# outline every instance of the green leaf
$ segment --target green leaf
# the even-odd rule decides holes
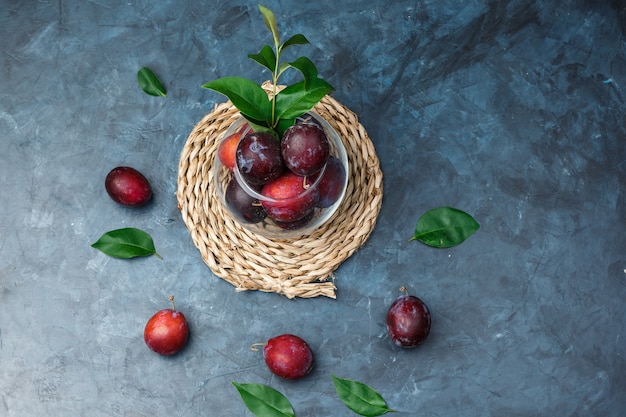
[[[325,95],[333,91],[333,87],[325,81],[319,78],[317,78],[306,83],[302,81],[288,86],[276,95],[276,119],[290,119],[298,117],[305,113],[315,106]]]
[[[285,42],[280,46],[280,49],[283,50],[292,45],[300,45],[309,44],[308,40],[304,35],[300,34],[295,34],[297,35],[294,35]]]
[[[371,417],[379,416],[388,412],[396,411],[388,408],[382,396],[370,387],[360,382],[348,379],[343,379],[331,374],[335,389],[339,397],[342,401],[349,409],[362,416]]]
[[[140,229],[132,228],[123,228],[110,231],[102,235],[99,240],[92,244],[91,246],[112,257],[126,259],[142,256],[154,255],[161,259],[163,258],[156,252],[153,240],[150,235]]]
[[[238,391],[243,401],[249,410],[257,417],[295,417],[294,411],[288,399],[280,392],[268,386],[260,384],[249,384],[232,382]]]
[[[249,54],[248,57],[252,59],[269,70],[273,73],[276,69],[277,59],[275,54],[273,50],[269,45],[265,45],[258,54]]]
[[[304,78],[305,86],[307,90],[311,82],[315,82],[316,79],[318,79],[318,70],[314,64],[309,58],[305,57],[301,57],[288,64],[292,67],[295,68],[301,72]]]
[[[147,94],[154,96],[166,96],[166,92],[165,88],[161,82],[155,74],[148,68],[144,67],[139,70],[137,76],[139,85],[143,91]]]
[[[280,44],[280,38],[274,13],[269,9],[259,4],[259,8],[263,16],[265,24],[271,32],[274,39],[275,46]]]
[[[458,245],[471,236],[480,226],[472,216],[460,210],[449,207],[440,207],[428,211],[421,216],[417,223],[414,235],[410,240],[419,240],[430,246],[440,248],[446,248]]]
[[[272,114],[271,104],[267,94],[262,87],[251,80],[239,77],[224,77],[204,84],[202,87],[216,91],[228,97],[236,108],[244,115],[258,121],[263,122],[270,123]]]

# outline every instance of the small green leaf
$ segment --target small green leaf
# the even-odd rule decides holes
[[[280,46],[281,51],[292,45],[300,45],[309,44],[308,40],[304,35],[300,34],[295,34],[297,35],[294,35],[285,42]]]
[[[365,384],[353,380],[340,378],[334,375],[331,375],[335,389],[339,397],[342,401],[349,409],[362,416],[369,417],[379,416],[388,412],[395,412],[395,410],[388,408],[382,396],[377,392]]]
[[[102,235],[99,240],[90,246],[112,257],[126,259],[142,256],[156,255],[159,259],[163,258],[156,252],[153,240],[150,235],[140,229],[132,228],[123,228],[110,231]]]
[[[259,8],[263,16],[265,24],[271,32],[274,39],[275,46],[280,44],[280,38],[274,13],[269,9],[259,4]]]
[[[148,68],[144,67],[139,70],[137,76],[139,85],[143,91],[147,94],[154,96],[166,96],[166,92],[165,88],[157,76]]]
[[[216,91],[228,97],[236,108],[244,115],[260,122],[270,123],[272,114],[271,104],[267,94],[262,87],[251,80],[239,77],[224,77],[204,84],[202,87]]]
[[[248,57],[252,59],[269,70],[273,73],[276,68],[277,61],[275,53],[269,45],[265,45],[258,54],[249,54]]]
[[[269,127],[263,122],[263,123],[253,120],[249,119],[251,118],[246,118],[246,120],[252,131],[259,133],[262,132],[268,133],[272,135],[279,141],[279,137],[276,129]]]
[[[260,384],[249,384],[232,382],[238,391],[247,408],[257,417],[295,417],[294,411],[288,399],[280,392],[268,386]]]
[[[440,207],[428,211],[421,216],[417,223],[414,235],[410,240],[419,240],[429,246],[440,248],[448,248],[460,244],[472,235],[480,226],[472,216],[460,210],[449,207]]]
[[[290,85],[281,91],[276,96],[276,119],[290,119],[298,117],[305,113],[315,106],[324,96],[333,91],[333,87],[325,81],[319,78],[315,78],[314,80],[310,80],[306,83],[303,81]]]

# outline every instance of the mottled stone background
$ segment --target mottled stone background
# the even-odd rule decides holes
[[[297,51],[314,59],[321,73],[336,89],[334,97],[357,113],[376,146],[384,174],[385,196],[378,224],[367,244],[336,271],[337,299],[289,300],[279,295],[256,292],[239,293],[205,267],[180,216],[175,197],[178,159],[190,129],[224,97],[199,87],[205,82],[227,75],[248,76],[260,82],[270,77],[246,57],[272,41],[254,1],[1,0],[0,19],[0,416],[251,416],[230,381],[265,383],[287,395],[298,416],[353,416],[335,394],[330,374],[358,380],[374,387],[401,416],[625,416],[626,406],[626,6],[623,1],[583,1],[477,0],[264,2],[276,13],[284,36],[303,32],[313,44]],[[383,316],[403,284],[425,301],[433,313],[433,329],[427,342],[413,351],[399,350],[386,339]],[[310,342],[318,360],[314,372],[301,382],[286,382],[273,377],[250,345],[284,332],[296,333]],[[409,240],[420,214],[443,204],[466,210],[478,220],[482,229],[459,247],[439,251]],[[167,296],[173,294],[192,325],[189,347],[176,357],[163,359],[147,349],[142,339],[143,325],[156,310],[168,307]],[[116,165],[133,165],[149,178],[156,194],[151,205],[134,211],[116,206],[104,192],[103,177]],[[89,247],[103,232],[128,225],[150,232],[163,259],[114,260]],[[148,65],[166,84],[167,98],[148,97],[138,87],[135,74]]]

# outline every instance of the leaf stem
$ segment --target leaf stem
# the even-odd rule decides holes
[[[276,60],[272,77],[272,95],[271,102],[272,106],[271,125],[272,129],[275,129],[278,123],[276,119],[276,102],[277,88],[278,80],[280,75],[279,70],[281,50],[280,45],[277,44],[278,40],[274,37],[274,43]]]
[[[280,59],[282,51],[282,46],[280,42],[280,37],[273,12],[267,10],[267,14],[271,14],[271,19],[273,23],[270,29],[272,34],[276,59],[272,76],[272,85],[271,112],[271,128],[275,129],[278,124],[278,121],[276,115],[276,100],[278,81],[281,73],[280,68]]]

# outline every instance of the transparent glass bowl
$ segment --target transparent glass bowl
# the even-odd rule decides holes
[[[245,228],[255,233],[269,238],[284,239],[290,239],[304,236],[310,234],[328,221],[337,210],[345,196],[348,182],[349,167],[345,148],[336,131],[321,117],[313,112],[308,112],[303,118],[311,117],[315,123],[323,129],[330,144],[330,156],[343,170],[343,183],[339,182],[335,195],[337,199],[329,205],[320,202],[314,194],[323,188],[321,183],[329,166],[328,162],[314,178],[302,177],[306,182],[306,190],[296,196],[283,199],[275,199],[263,195],[261,187],[254,187],[246,182],[236,166],[232,170],[223,164],[216,151],[214,158],[214,180],[218,196],[229,215]],[[293,204],[294,199],[316,201],[303,217],[290,222],[278,222],[265,214],[264,206],[281,206]],[[245,192],[245,198],[238,201],[249,199],[253,207],[248,207],[254,215],[245,217],[239,207],[227,198],[227,189],[231,181],[236,181],[240,188],[239,193]],[[251,131],[244,118],[240,117],[223,134],[221,141],[238,132],[242,131],[241,138]]]

